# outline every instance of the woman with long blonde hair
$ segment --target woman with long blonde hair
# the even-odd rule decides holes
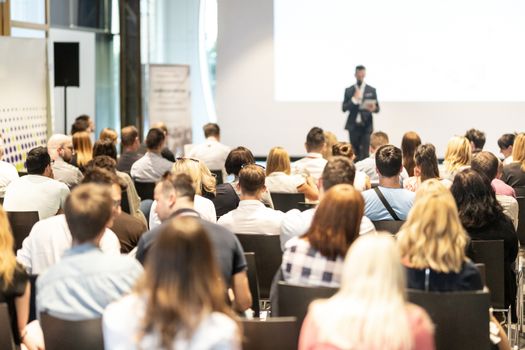
[[[82,171],[84,171],[85,167],[89,161],[93,158],[93,149],[92,144],[89,133],[85,131],[81,131],[73,134],[72,138],[74,151],[75,153],[72,158],[71,164],[78,167]]]
[[[513,161],[503,167],[503,173],[502,180],[509,185],[514,188],[519,187],[525,187],[525,133],[520,133],[514,138],[514,143],[512,147],[512,157]]]
[[[393,238],[389,235],[363,235],[353,243],[345,259],[340,290],[332,298],[313,302],[302,327],[298,350],[319,349],[358,349],[381,350],[434,350],[433,328],[429,317],[423,309],[406,301],[404,272],[400,262],[400,257]]]
[[[442,177],[453,181],[454,176],[460,171],[470,166],[471,159],[472,157],[472,153],[470,141],[466,138],[461,136],[455,136],[449,140],[446,150],[444,161],[444,173]]]

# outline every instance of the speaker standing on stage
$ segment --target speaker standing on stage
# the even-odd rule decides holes
[[[373,130],[373,118],[372,113],[376,113],[380,110],[377,96],[376,89],[366,84],[364,80],[366,74],[366,70],[364,66],[358,65],[355,69],[356,84],[346,88],[342,108],[343,112],[349,112],[346,124],[345,129],[349,131],[350,141],[357,157],[357,161],[367,158],[369,154],[370,136]]]

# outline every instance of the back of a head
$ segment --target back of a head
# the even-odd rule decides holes
[[[239,173],[239,185],[242,193],[246,195],[255,195],[259,191],[263,189],[265,185],[265,172],[263,168],[257,165],[253,164],[248,165],[243,167]]]
[[[159,150],[163,144],[166,138],[165,134],[162,129],[156,128],[152,128],[148,131],[145,142],[148,150]]]
[[[92,241],[103,232],[113,213],[113,200],[111,196],[111,187],[107,185],[91,184],[83,184],[76,186],[66,200],[64,208],[65,216],[74,241],[81,243]]]
[[[434,178],[440,178],[439,170],[437,158],[434,145],[430,144],[425,144],[418,146],[414,154],[414,161],[415,165],[420,169],[420,173],[421,181],[423,181]]]
[[[228,174],[232,174],[238,176],[241,169],[243,165],[251,164],[255,163],[254,157],[251,151],[244,147],[240,146],[230,151],[225,161],[225,169]]]
[[[324,132],[325,142],[325,146],[322,153],[323,154],[323,158],[327,159],[334,155],[333,152],[333,146],[338,143],[337,137],[334,133],[325,130]]]
[[[220,135],[220,128],[218,124],[214,123],[208,123],[203,126],[203,131],[206,138],[211,137],[219,137]]]
[[[131,125],[132,126],[127,126],[121,129],[121,143],[123,147],[128,147],[132,146],[135,142],[135,140],[140,136],[136,127]]]
[[[58,157],[57,150],[61,147],[62,147],[67,143],[72,142],[72,140],[71,136],[66,135],[62,134],[53,134],[49,139],[47,143],[47,148],[50,155],[52,159],[56,159]]]
[[[342,156],[346,157],[350,160],[353,161],[355,158],[355,156],[351,143],[345,142],[338,142],[332,146],[332,155],[335,156]]]
[[[72,125],[71,128],[71,135],[73,135],[77,133],[78,132],[88,131],[90,125],[89,124],[89,116],[87,119],[83,118],[85,116],[79,116]]]
[[[402,153],[400,149],[392,145],[383,145],[375,152],[376,167],[380,175],[384,177],[392,177],[397,176],[401,172],[402,162]]]
[[[92,152],[92,145],[90,135],[87,131],[81,131],[74,134],[73,134],[72,138],[73,146],[76,152],[79,153],[87,153],[91,154]]]
[[[159,129],[166,135],[168,135],[168,129],[165,123],[163,122],[157,122],[151,125],[151,129]]]
[[[280,147],[275,147],[271,149],[267,158],[266,171],[266,175],[269,175],[274,172],[283,172],[290,175],[291,169],[290,160],[288,152],[284,148]]]
[[[183,173],[188,175],[191,178],[197,194],[201,194],[202,192],[201,188],[202,182],[202,177],[200,165],[198,161],[188,158],[177,158],[176,162],[173,164],[172,171],[173,174],[179,174]]]
[[[305,144],[307,152],[320,152],[322,151],[325,144],[325,138],[324,134],[323,129],[322,129],[318,127],[313,127],[308,133],[306,138],[306,142]]]
[[[421,139],[416,132],[411,131],[404,134],[402,140],[401,146],[403,157],[403,164],[407,171],[410,176],[413,176],[414,165],[414,154],[418,146],[421,145]]]
[[[90,169],[91,168],[101,168],[109,171],[113,173],[116,173],[116,163],[115,159],[105,155],[100,155],[95,157],[87,163],[86,167],[86,171]]]
[[[504,150],[511,146],[513,146],[516,135],[514,134],[509,134],[511,133],[507,134],[504,134],[498,139],[497,143],[500,149]]]
[[[479,130],[473,128],[473,129],[468,130],[465,134],[465,136],[469,141],[473,143],[476,149],[479,150],[483,149],[484,145],[486,141],[485,133]]]
[[[192,201],[193,201],[196,193],[192,178],[188,174],[184,173],[178,173],[174,174],[168,173],[162,178],[162,188],[164,192],[174,191],[178,197],[184,197]]]
[[[105,141],[103,140],[109,140],[114,144],[116,145],[117,144],[118,136],[117,132],[113,129],[109,128],[105,128],[100,132],[99,136],[99,140]]]
[[[470,142],[466,137],[455,136],[448,141],[445,155],[445,159],[444,163],[446,168],[450,171],[454,171],[458,170],[462,166],[470,165],[472,153]]]
[[[94,183],[102,185],[108,185],[110,186],[114,184],[121,185],[118,176],[113,172],[107,169],[100,167],[88,167],[85,172],[81,183],[83,184]]]
[[[487,177],[491,181],[496,178],[498,171],[499,161],[495,155],[490,152],[486,151],[481,151],[473,156],[471,163],[471,169],[472,169]]]
[[[105,155],[117,160],[117,150],[115,144],[109,139],[105,139],[101,140],[97,140],[94,145],[93,148],[93,152],[92,156],[95,157]]]
[[[346,184],[334,185],[330,190],[328,190],[325,194],[314,214],[311,226],[305,235],[308,239],[310,245],[316,249],[324,256],[331,259],[338,257],[344,257],[348,248],[359,235],[359,228],[364,212],[364,200],[362,196],[352,185]]]
[[[370,145],[371,149],[375,151],[380,147],[389,143],[389,139],[387,134],[386,133],[381,131],[377,131],[377,132],[372,133],[370,137]]]
[[[47,166],[51,165],[51,159],[49,154],[46,148],[41,146],[32,149],[28,152],[26,160],[26,168],[29,174],[42,175],[45,171]]]
[[[339,184],[346,184],[353,185],[355,177],[356,171],[355,165],[351,160],[346,157],[342,156],[335,156],[328,160],[323,171],[321,179],[324,191],[328,191],[332,187]]]
[[[525,133],[519,133],[515,138],[513,146],[512,156],[514,162],[521,162],[522,166],[521,167],[524,172],[525,170]]]

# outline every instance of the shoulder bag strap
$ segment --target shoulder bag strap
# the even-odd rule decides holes
[[[386,209],[390,214],[395,221],[400,221],[400,219],[397,215],[384,196],[377,186],[376,188],[375,186],[374,190],[383,204]]]

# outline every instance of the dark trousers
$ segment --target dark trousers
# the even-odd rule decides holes
[[[364,159],[368,157],[369,155],[370,138],[371,132],[370,128],[366,127],[360,127],[354,126],[349,130],[350,142],[356,156],[356,162]]]

